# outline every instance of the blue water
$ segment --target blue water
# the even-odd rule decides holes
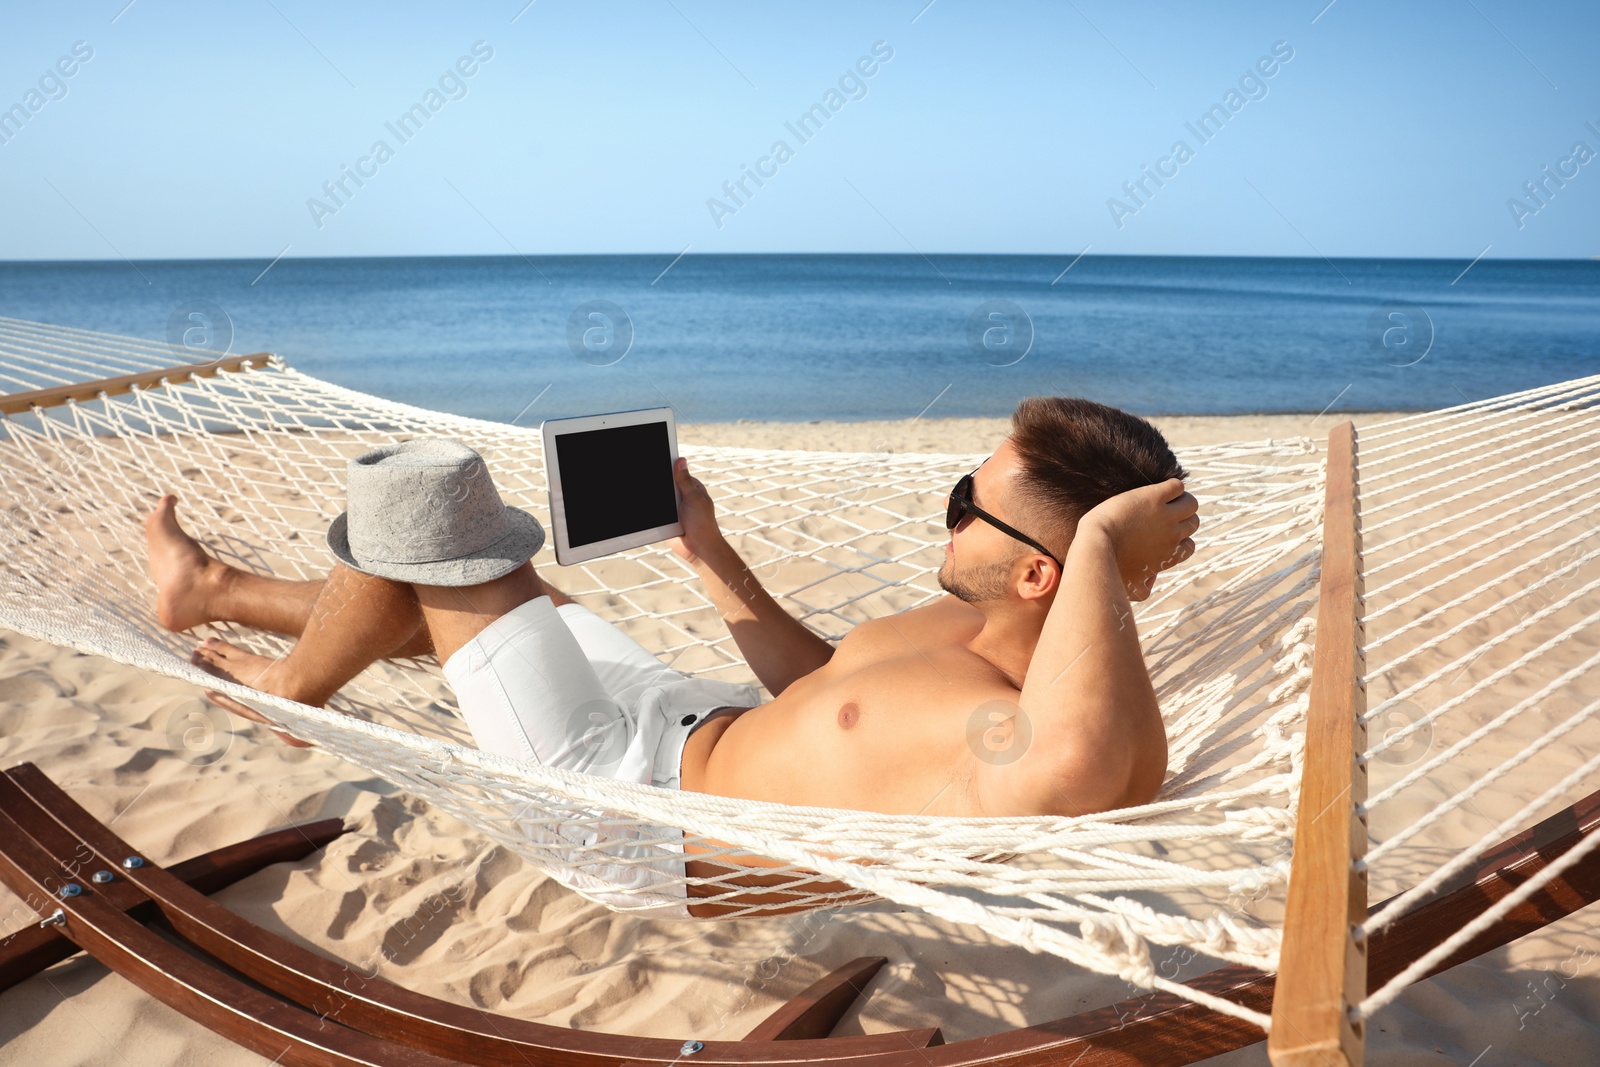
[[[0,314],[162,340],[180,311],[175,341],[244,353],[270,349],[308,373],[374,394],[435,409],[530,426],[550,417],[671,404],[684,421],[857,419],[1005,415],[1027,394],[1083,395],[1145,414],[1413,410],[1452,404],[1600,372],[1600,261],[1483,261],[1461,274],[1466,261],[1122,257],[1071,257],[948,255],[688,255],[669,267],[671,256],[318,259],[267,261],[0,263]],[[591,301],[608,301],[625,315],[581,321],[569,340],[569,318]],[[992,301],[1009,302],[969,332],[969,320]],[[199,321],[182,317],[200,304],[222,309]]]

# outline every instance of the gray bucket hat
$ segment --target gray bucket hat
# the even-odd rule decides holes
[[[423,438],[381,447],[351,459],[348,466],[347,511],[332,520],[327,537],[329,547],[342,562],[359,571],[394,580],[444,586],[468,586],[501,577],[528,561],[545,543],[545,530],[532,514],[503,503],[480,454],[462,443],[444,438]]]

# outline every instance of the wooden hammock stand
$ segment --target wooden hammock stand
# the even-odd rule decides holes
[[[645,1038],[586,1032],[503,1016],[423,996],[293,944],[237,917],[205,895],[269,864],[299,859],[344,832],[336,820],[291,827],[165,869],[149,861],[85,811],[30,763],[0,774],[0,880],[42,916],[41,924],[0,941],[0,991],[81,949],[187,1017],[279,1064],[319,1067],[530,1063],[546,1067],[667,1067],[671,1065],[882,1067],[1118,1067],[1189,1064],[1259,1042],[1261,1028],[1171,994],[1155,993],[1043,1024],[946,1045],[937,1027],[863,1036],[828,1036],[886,959],[853,959],[800,993],[739,1041]],[[1600,826],[1600,790],[1494,848],[1430,899],[1363,942],[1355,934],[1369,910],[1361,857],[1368,831],[1357,807],[1366,796],[1361,737],[1359,528],[1355,505],[1355,428],[1347,421],[1330,431],[1322,571],[1305,762],[1279,974],[1231,964],[1199,977],[1190,985],[1273,1017],[1269,1051],[1276,1066],[1362,1063],[1364,1034],[1349,1008],[1564,854]],[[1600,855],[1590,853],[1435,968],[1434,975],[1559,920],[1600,898]],[[262,356],[10,396],[0,410],[9,413],[209,373],[242,370]],[[187,947],[152,932],[144,923],[158,924]]]

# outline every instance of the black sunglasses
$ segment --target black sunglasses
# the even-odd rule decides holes
[[[947,509],[946,520],[946,529],[953,530],[969,512],[982,519],[1012,537],[1040,551],[1064,570],[1062,561],[1058,559],[1043,545],[978,507],[971,499],[975,471],[960,478],[950,493]]]

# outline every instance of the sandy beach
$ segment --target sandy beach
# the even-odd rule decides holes
[[[329,817],[344,818],[351,831],[305,861],[273,867],[216,895],[225,905],[272,932],[429,995],[565,1027],[630,1034],[733,1041],[822,974],[859,955],[885,955],[889,962],[835,1033],[859,1034],[938,1024],[951,1042],[1071,1015],[1130,995],[1125,984],[886,902],[820,915],[699,924],[656,922],[616,915],[554,883],[450,817],[320,751],[286,747],[263,728],[236,720],[222,758],[196,766],[175,753],[168,724],[200,695],[189,685],[0,630],[0,764],[36,763],[94,814],[160,862],[176,861],[289,823]],[[1413,987],[1373,1023],[1368,1037],[1369,1064],[1575,1065],[1592,1063],[1600,1024],[1600,980],[1593,972],[1600,945],[1594,914],[1579,912],[1533,936]],[[0,994],[0,1065],[242,1065],[268,1062],[185,1019],[93,961],[80,956]],[[1008,432],[1004,418],[886,422],[679,424],[682,442],[710,446],[862,451],[984,453]],[[1396,416],[1328,414],[1153,418],[1175,447],[1304,435],[1320,436],[1348,416],[1360,427]],[[34,920],[33,913],[0,889],[0,936]],[[1209,1061],[1227,1065],[1266,1064],[1264,1044]],[[1574,647],[1573,661],[1594,650]]]

